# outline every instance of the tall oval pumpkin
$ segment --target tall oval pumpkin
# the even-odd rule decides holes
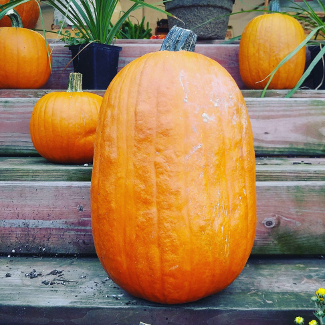
[[[305,38],[304,30],[298,21],[294,18],[284,14],[274,13],[257,16],[248,23],[243,32],[241,37],[239,49],[239,67],[241,78],[247,87],[253,89],[263,89],[269,80],[268,76],[286,56],[296,48]],[[294,87],[301,77],[304,71],[306,58],[306,50],[304,46],[298,53],[282,66],[281,66],[272,79],[268,87],[270,89],[290,89]]]
[[[194,301],[222,290],[232,282],[241,272],[251,251],[254,239],[256,223],[255,165],[252,131],[243,96],[228,72],[216,62],[200,54],[184,51],[160,51],[147,54],[135,60],[122,69],[108,87],[102,103],[96,137],[93,172],[91,186],[91,206],[93,234],[97,254],[104,268],[114,282],[133,295],[152,301],[170,304]]]
[[[15,7],[15,9],[19,15],[22,21],[23,27],[26,28],[31,29],[35,28],[36,25],[40,14],[39,7],[37,3],[37,0],[31,0],[29,1],[21,4]],[[5,16],[0,21],[0,27],[11,27],[11,23],[9,18]],[[0,5],[3,5],[9,2],[9,0],[0,0]]]
[[[47,43],[42,35],[34,31],[22,27],[22,23],[19,16],[12,10],[8,15],[12,20],[13,27],[0,27],[0,88],[35,89],[42,87],[46,83],[50,76],[52,59],[51,51]]]

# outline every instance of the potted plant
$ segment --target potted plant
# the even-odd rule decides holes
[[[170,29],[175,25],[186,28],[194,31],[197,35],[198,39],[225,39],[230,15],[232,11],[234,0],[171,0],[166,2],[165,3],[165,10],[172,14],[172,16],[168,16],[168,23]]]
[[[112,17],[115,9],[119,1],[115,0],[46,0],[45,2],[49,4],[63,14],[73,25],[77,32],[77,37],[66,37],[64,39],[68,44],[72,54],[74,67],[75,72],[79,72],[83,74],[84,88],[89,89],[106,89],[108,85],[117,73],[119,54],[122,48],[115,45],[113,43],[118,34],[123,23],[129,16],[131,12],[145,6],[168,14],[156,6],[147,3],[143,0],[129,0],[134,3],[127,11],[123,12],[115,24],[112,23]]]

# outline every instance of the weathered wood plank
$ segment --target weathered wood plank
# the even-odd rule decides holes
[[[222,44],[222,42],[203,42],[197,44],[196,48],[196,52],[203,54],[215,60],[227,69],[237,83],[240,88],[245,88],[239,73],[238,58],[239,43],[234,43]],[[66,89],[67,87],[69,73],[74,71],[72,63],[68,64],[72,59],[70,50],[60,41],[49,41],[52,50],[53,64],[52,73],[47,83],[41,88],[46,89]],[[136,42],[131,40],[116,40],[115,45],[123,47],[120,53],[118,70],[122,69],[127,64],[137,58],[147,53],[158,51],[161,46],[161,41],[147,40],[137,40]]]
[[[314,156],[321,156],[325,154],[325,133],[324,129],[325,117],[325,98],[312,99],[298,98],[287,99],[281,98],[266,98],[262,99],[247,98],[246,101],[252,125],[254,136],[254,145],[257,156],[295,155]]]
[[[82,165],[68,165],[56,164],[49,162],[42,157],[0,157],[0,181],[91,181],[92,165],[88,164]]]
[[[246,101],[253,129],[255,150],[257,156],[277,156],[281,155],[302,156],[325,156],[325,132],[324,128],[325,120],[325,98],[293,98],[289,99],[279,98],[266,98],[262,99],[246,97]],[[29,129],[30,116],[38,98],[4,98],[0,99],[0,156],[15,156],[20,155],[24,156],[28,155],[37,156],[38,154],[33,146],[30,138]]]
[[[39,252],[50,253],[94,253],[90,216],[90,182],[0,182],[0,195],[1,199],[0,212],[0,252],[8,253],[14,250],[18,253],[35,253]]]
[[[69,165],[55,164],[47,161],[41,157],[0,157],[0,181],[91,181],[92,165],[87,164],[85,165]],[[262,158],[256,158],[256,181],[325,181],[325,158]]]
[[[52,88],[50,89],[0,89],[0,98],[39,98],[47,93],[55,91],[63,91],[66,89],[56,89]],[[325,90],[298,90],[293,94],[292,98],[325,98]],[[284,98],[289,91],[290,90],[267,90],[265,97],[268,98],[270,97],[275,98]],[[260,98],[262,91],[260,90],[242,89],[241,92],[245,98]],[[86,90],[104,97],[105,91],[106,90]]]
[[[325,90],[300,89],[302,90],[297,90],[292,96],[291,98],[324,98],[325,96]],[[284,98],[286,94],[287,95],[290,90],[267,90],[265,96],[265,98],[271,97],[274,98]],[[262,90],[243,89],[241,90],[245,98],[260,98],[262,93]]]
[[[0,253],[8,254],[13,250],[20,253],[72,253],[90,254],[94,253],[93,241],[91,231],[90,204],[90,182],[0,182],[0,195],[1,199],[0,212]],[[288,182],[281,181],[277,182],[257,182],[257,231],[253,250],[253,254],[324,254],[325,248],[325,181],[302,181]]]
[[[231,285],[221,292],[193,303],[178,305],[166,305],[156,304],[131,296],[108,279],[97,258],[38,258],[0,257],[0,268],[3,274],[0,278],[0,324],[46,324],[52,325],[59,323],[132,325],[140,323],[166,325],[208,324],[251,325],[255,324],[272,325],[285,325],[293,323],[294,318],[299,315],[310,321],[313,316],[314,306],[310,298],[319,287],[324,287],[325,276],[324,261],[317,258],[282,259],[250,258],[245,268],[239,276]],[[39,276],[32,278],[27,275],[31,273]],[[55,274],[55,270],[62,273]]]
[[[325,173],[324,175],[325,167],[325,158],[310,158],[306,157],[302,158],[273,158],[258,157],[256,160],[256,177],[257,181],[325,181]]]

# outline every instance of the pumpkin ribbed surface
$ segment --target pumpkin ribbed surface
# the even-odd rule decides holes
[[[254,239],[256,223],[255,166],[252,131],[244,100],[237,86],[226,70],[214,61],[200,54],[184,51],[176,52],[160,51],[145,55],[126,66],[113,80],[107,90],[102,103],[97,131],[91,189],[91,204],[93,235],[97,254],[105,270],[114,281],[129,293],[155,302],[172,304],[194,301],[219,291],[229,285],[241,272],[251,251]]]
[[[58,163],[75,164],[91,163],[93,158],[95,134],[98,120],[99,109],[102,101],[102,97],[95,94],[84,92],[54,92],[45,95],[37,102],[33,110],[30,123],[30,132],[32,141],[34,146],[41,156],[52,162]]]
[[[32,29],[36,26],[39,16],[39,7],[36,1],[37,0],[31,0],[29,1],[19,5],[14,8],[16,10],[20,17],[22,21],[24,29],[25,28]],[[11,23],[9,18],[5,16],[0,21],[0,27],[11,27]],[[3,5],[9,2],[9,0],[0,0],[0,5]]]
[[[36,32],[28,29],[16,27],[0,27],[0,88],[36,89],[41,87],[46,83],[50,76],[51,72],[50,62],[52,61],[52,56],[49,59],[46,44],[47,44],[43,36]],[[49,53],[52,51],[48,48]]]
[[[239,66],[241,78],[247,87],[253,89],[263,89],[266,85],[268,81],[268,76],[286,56],[296,48],[305,38],[304,30],[298,21],[290,16],[278,13],[273,13],[255,17],[246,26],[242,34],[239,49]],[[273,89],[290,89],[294,87],[304,72],[306,57],[306,50],[304,46],[298,53],[281,67],[279,69],[274,76],[268,88]]]

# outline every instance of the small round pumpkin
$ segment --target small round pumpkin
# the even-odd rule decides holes
[[[0,88],[36,89],[41,87],[46,83],[50,76],[51,72],[52,59],[51,50],[48,44],[42,35],[34,31],[25,28],[21,28],[21,21],[18,15],[12,10],[8,15],[12,20],[13,27],[0,27],[0,53],[1,57],[0,62]]]
[[[31,29],[35,28],[36,25],[39,18],[40,13],[39,10],[39,5],[38,5],[36,0],[31,0],[29,1],[21,4],[15,7],[15,9],[19,15],[22,21],[23,27],[26,28]],[[11,23],[9,17],[4,16],[0,21],[0,27],[11,27]],[[9,0],[0,0],[0,5],[3,5],[9,2]]]
[[[95,133],[98,120],[99,109],[102,101],[102,97],[92,93],[81,91],[81,74],[77,73],[70,74],[69,87],[67,92],[51,92],[40,98],[36,104],[33,110],[30,122],[30,132],[32,141],[34,146],[41,156],[50,161],[55,163],[76,164],[92,163],[94,150]]]
[[[169,51],[165,50],[147,54],[131,62],[118,73],[109,86],[103,99],[96,136],[94,162],[91,184],[91,213],[94,242],[97,254],[104,268],[112,280],[132,295],[156,302],[170,304],[190,302],[218,292],[233,282],[243,269],[251,251],[255,235],[256,219],[255,159],[251,125],[242,94],[229,73],[215,61],[201,54],[185,51]],[[170,43],[172,37],[167,36],[165,42]]]
[[[241,37],[239,49],[239,68],[241,77],[244,83],[248,88],[255,89],[263,89],[269,80],[268,76],[286,56],[296,48],[305,38],[304,30],[298,21],[294,18],[288,15],[277,13],[271,13],[258,16],[254,18],[248,23],[243,32]],[[290,89],[294,87],[301,77],[304,71],[306,58],[306,51],[304,46],[298,53],[282,66],[281,66],[272,79],[268,87],[271,89]]]

